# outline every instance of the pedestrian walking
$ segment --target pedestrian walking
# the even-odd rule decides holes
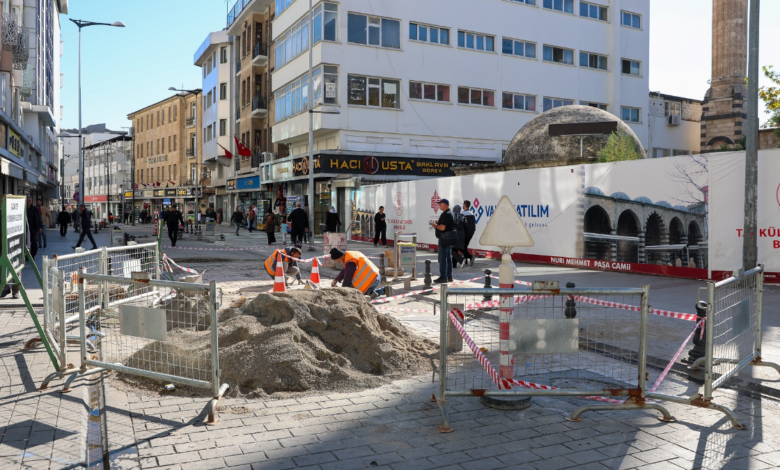
[[[439,209],[442,211],[437,222],[431,222],[430,224],[436,231],[435,233],[438,240],[438,260],[440,273],[440,277],[433,281],[437,283],[453,282],[452,273],[452,259],[451,255],[452,247],[457,244],[457,234],[455,228],[455,222],[452,213],[449,209],[449,202],[446,198],[439,201]]]
[[[32,199],[28,197],[27,200],[27,222],[29,227],[30,239],[30,253],[32,258],[34,259],[37,253],[39,246],[39,236],[43,231],[42,226],[43,224],[40,211],[37,207],[32,204]]]
[[[310,211],[309,204],[305,202],[304,201],[303,208],[306,214],[307,222],[307,228],[309,228],[308,222],[310,219]],[[309,230],[305,230],[303,234],[303,242],[305,243],[309,243],[308,239],[311,234],[310,235]],[[313,233],[313,227],[311,227],[312,231]]]
[[[60,233],[62,237],[66,236],[68,226],[71,222],[71,218],[70,214],[66,211],[64,206],[59,213],[57,217],[57,222],[60,227]]]
[[[304,235],[309,229],[309,221],[306,213],[302,206],[301,202],[297,202],[296,207],[289,215],[288,220],[291,227],[291,239],[292,243],[299,247],[303,245]]]
[[[342,225],[335,207],[333,205],[326,216],[326,232],[337,232],[339,227],[343,226]]]
[[[243,224],[244,217],[242,213],[240,212],[240,208],[237,206],[231,218],[231,223],[235,226],[235,230],[236,236],[239,236],[239,232],[242,222]]]
[[[221,224],[224,218],[223,211],[222,207],[217,210],[216,220],[216,224]]]
[[[286,219],[283,215],[281,219],[282,221],[280,225],[280,231],[283,245],[287,245],[287,235],[289,231],[289,225],[286,220]]]
[[[374,246],[376,247],[381,236],[381,238],[384,247],[387,247],[386,232],[387,225],[385,220],[386,216],[384,213],[384,206],[379,206],[379,212],[374,216],[375,225],[375,229]]]
[[[270,212],[265,215],[264,223],[265,225],[265,231],[267,235],[269,245],[273,245],[276,241],[275,237],[276,223],[275,217]]]
[[[79,207],[80,214],[80,219],[81,233],[78,241],[76,246],[73,246],[73,249],[80,247],[86,235],[89,239],[93,245],[92,250],[97,249],[97,246],[91,233],[91,222],[92,214],[90,210],[89,211],[83,203]]]
[[[462,209],[460,205],[455,205],[452,209],[453,218],[455,222],[455,229],[457,236],[457,242],[452,248],[452,257],[453,269],[457,268],[461,263],[465,268],[467,257],[467,252],[465,252],[465,239],[464,220],[461,213]]]
[[[52,217],[50,212],[48,208],[42,205],[42,201],[38,199],[36,203],[39,211],[40,211],[42,223],[41,226],[41,230],[38,235],[37,239],[38,247],[41,248],[47,248],[47,228],[53,225]]]
[[[171,241],[173,247],[175,247],[178,238],[179,224],[184,225],[183,217],[180,211],[174,206],[169,209],[165,212],[165,222],[168,228],[168,234]]]
[[[256,220],[256,213],[253,205],[250,205],[247,211],[246,217],[248,226],[248,229],[249,233],[252,233]]]
[[[464,221],[463,227],[464,231],[464,252],[466,257],[469,262],[469,265],[473,267],[475,257],[469,253],[469,244],[473,237],[476,230],[476,216],[471,210],[471,203],[469,200],[465,200],[463,204],[463,210],[462,214]]]
[[[81,224],[80,221],[81,220],[80,215],[78,208],[79,207],[76,207],[71,214],[71,218],[73,223],[74,229],[76,233],[79,233]]]

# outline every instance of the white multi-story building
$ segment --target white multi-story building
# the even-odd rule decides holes
[[[314,81],[314,111],[315,141],[315,174],[321,179],[347,174],[362,175],[363,180],[391,180],[447,174],[453,162],[498,162],[513,136],[526,123],[544,110],[569,104],[586,104],[603,108],[626,121],[647,148],[649,32],[649,0],[506,0],[446,0],[374,2],[362,0],[322,1],[314,5],[314,28],[308,26],[308,2],[299,0],[276,0],[273,27],[273,143],[287,146],[289,157],[263,166],[262,182],[285,182],[306,179],[300,160],[308,154],[308,38],[313,35]],[[306,183],[298,185],[306,193]]]
[[[231,40],[225,31],[211,32],[194,54],[194,64],[202,68],[202,96],[203,104],[201,133],[203,166],[210,172],[210,184],[204,188],[204,196],[208,198],[208,204],[216,210],[222,208],[224,213],[230,214],[234,203],[230,198],[226,190],[226,181],[235,177],[237,157],[233,160],[227,159],[225,149],[231,150],[235,124],[231,108],[232,85],[234,81],[235,71],[232,65],[233,56]]]

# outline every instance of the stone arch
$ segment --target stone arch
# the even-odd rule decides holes
[[[719,142],[723,142],[725,144],[729,145],[733,145],[734,143],[730,138],[723,136],[716,136],[711,139],[705,146],[710,147],[714,145]]]
[[[682,221],[677,217],[673,217],[669,224],[669,244],[675,245],[678,244],[686,244],[687,242],[686,233],[684,225]]]
[[[599,205],[592,205],[586,212],[584,216],[584,231],[588,233],[611,234],[612,228],[610,218],[606,210]],[[611,243],[601,243],[585,241],[584,248],[585,258],[611,261]]]
[[[702,238],[702,233],[698,223],[694,220],[689,222],[688,227],[687,241],[689,245],[697,245],[701,242]]]
[[[654,210],[646,220],[645,227],[645,246],[668,245],[669,241],[666,225],[662,217]],[[664,265],[668,264],[668,253],[656,251],[647,251],[646,259],[648,264],[660,264]]]
[[[619,215],[617,223],[617,235],[622,236],[639,237],[641,230],[639,218],[632,209],[625,209]],[[639,263],[639,244],[626,241],[618,241],[617,246],[617,261]]]

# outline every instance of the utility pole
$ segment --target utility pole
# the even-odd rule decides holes
[[[743,267],[747,270],[757,266],[757,195],[758,120],[758,89],[759,63],[759,24],[760,0],[750,0],[749,11],[749,25],[748,38],[749,44],[748,67],[747,130],[746,141],[745,182],[744,221],[743,234]]]

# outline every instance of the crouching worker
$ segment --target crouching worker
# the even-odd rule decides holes
[[[302,253],[300,249],[296,247],[275,250],[265,262],[265,268],[268,274],[274,279],[276,271],[278,253],[282,254],[283,271],[285,275],[285,283],[289,286],[288,278],[295,277],[298,281],[299,284],[303,284],[298,266],[295,260],[296,259],[300,258]]]
[[[360,290],[363,294],[368,295],[374,298],[384,294],[384,288],[379,288],[381,277],[378,269],[363,253],[356,251],[342,251],[334,247],[330,252],[331,259],[334,261],[343,261],[344,267],[335,280],[330,285],[335,288],[338,282],[342,282],[342,287],[351,287]]]

